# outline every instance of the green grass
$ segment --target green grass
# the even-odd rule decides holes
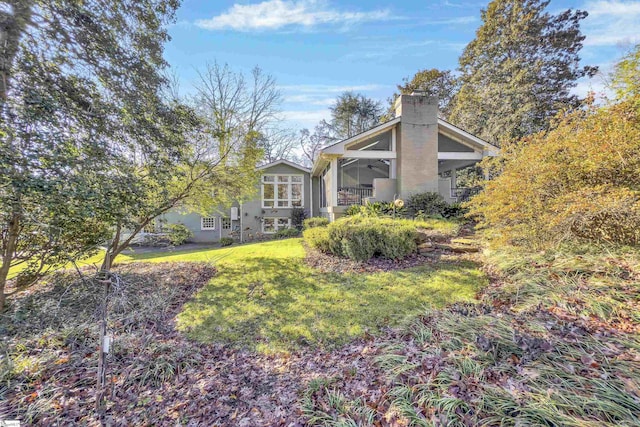
[[[486,284],[486,278],[473,263],[441,263],[437,267],[425,266],[399,271],[365,274],[326,274],[304,265],[305,252],[300,239],[287,239],[206,250],[130,255],[118,261],[144,260],[149,262],[184,261],[204,261],[214,263],[220,272],[188,303],[178,317],[178,327],[195,339],[206,342],[226,342],[263,352],[289,351],[301,346],[332,346],[344,343],[367,332],[374,333],[386,326],[399,324],[406,316],[418,314],[427,306],[442,306],[449,302],[473,300],[478,290]]]

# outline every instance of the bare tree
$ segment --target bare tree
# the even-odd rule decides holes
[[[313,165],[319,154],[321,149],[327,145],[340,139],[334,135],[332,126],[323,119],[314,129],[313,134],[307,129],[303,129],[300,133],[300,146],[303,156],[303,162],[307,165]]]
[[[258,147],[263,150],[265,163],[271,163],[280,159],[293,160],[297,159],[293,150],[297,145],[300,137],[297,133],[289,129],[275,128],[267,129],[262,132],[258,142]]]
[[[225,152],[239,148],[249,138],[256,139],[270,121],[274,120],[277,113],[277,107],[281,100],[281,95],[276,86],[275,79],[270,75],[264,73],[258,66],[252,70],[249,81],[242,72],[237,72],[233,70],[226,64],[222,66],[215,62],[207,65],[204,71],[199,72],[200,82],[196,85],[197,93],[195,102],[207,120],[220,152]]]

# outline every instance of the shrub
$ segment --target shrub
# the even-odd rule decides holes
[[[185,242],[193,237],[193,232],[184,225],[185,224],[177,223],[175,224],[169,224],[165,226],[166,228],[167,235],[172,245],[178,246],[185,243]]]
[[[296,228],[286,228],[284,229],[279,229],[274,235],[275,238],[288,238],[297,237],[300,235],[300,231]]]
[[[321,252],[330,253],[329,242],[329,232],[327,227],[311,227],[313,228],[308,228],[303,231],[303,237],[305,242],[310,246],[321,251]]]
[[[349,216],[358,215],[364,214],[362,205],[352,205],[348,206],[344,213],[345,216]]]
[[[291,211],[291,216],[290,214],[291,222],[291,226],[297,229],[298,230],[302,230],[305,219],[307,215],[305,210],[302,208],[298,207],[294,207]]]
[[[447,204],[442,210],[441,215],[445,218],[461,218],[465,216],[468,212],[467,208],[462,206],[462,204],[458,203],[451,204]]]
[[[317,227],[325,227],[329,224],[329,220],[327,218],[321,217],[314,217],[306,219],[303,222],[303,228],[305,229],[309,229]]]
[[[399,207],[394,205],[394,202],[384,202],[378,201],[371,203],[367,203],[363,205],[352,205],[347,208],[345,212],[345,216],[349,216],[362,215],[370,217],[382,217],[386,216],[391,217],[395,214],[396,217],[403,217],[407,216],[407,211],[406,207]]]
[[[223,247],[232,245],[234,243],[234,239],[230,237],[222,237],[220,240],[220,245],[223,246]]]
[[[445,216],[444,213],[449,206],[445,200],[440,194],[433,192],[427,192],[415,194],[409,197],[406,204],[409,213],[413,218],[419,215],[426,216]]]
[[[484,191],[470,201],[470,213],[479,217],[482,225],[490,229],[499,242],[541,247],[557,244],[562,241],[600,241],[635,245],[640,244],[640,153],[637,137],[640,133],[640,113],[630,101],[603,108],[590,106],[558,118],[553,130],[536,134],[503,148],[502,174],[486,183]]]
[[[359,261],[365,261],[377,255],[391,259],[401,259],[416,250],[415,234],[418,224],[409,220],[395,220],[391,218],[385,218],[367,217],[359,215],[339,219],[325,228],[306,230],[303,235],[306,242],[311,246],[325,252]]]

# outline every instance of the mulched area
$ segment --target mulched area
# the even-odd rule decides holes
[[[444,251],[436,250],[427,255],[413,254],[401,260],[392,260],[375,257],[368,261],[364,262],[360,262],[324,253],[312,248],[305,246],[306,252],[305,263],[309,266],[323,272],[346,273],[372,273],[406,269],[423,265],[437,263],[442,255]]]

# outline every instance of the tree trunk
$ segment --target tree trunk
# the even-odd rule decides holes
[[[0,12],[0,101],[2,104],[6,101],[11,79],[11,70],[14,59],[18,51],[19,43],[27,25],[31,23],[33,0],[21,0],[17,1],[10,1],[8,2],[11,7],[11,12],[4,11]]]
[[[9,222],[6,237],[2,254],[2,265],[0,268],[0,312],[4,311],[6,296],[4,292],[11,264],[14,258],[18,240],[20,227],[20,218],[18,214],[14,212]]]

